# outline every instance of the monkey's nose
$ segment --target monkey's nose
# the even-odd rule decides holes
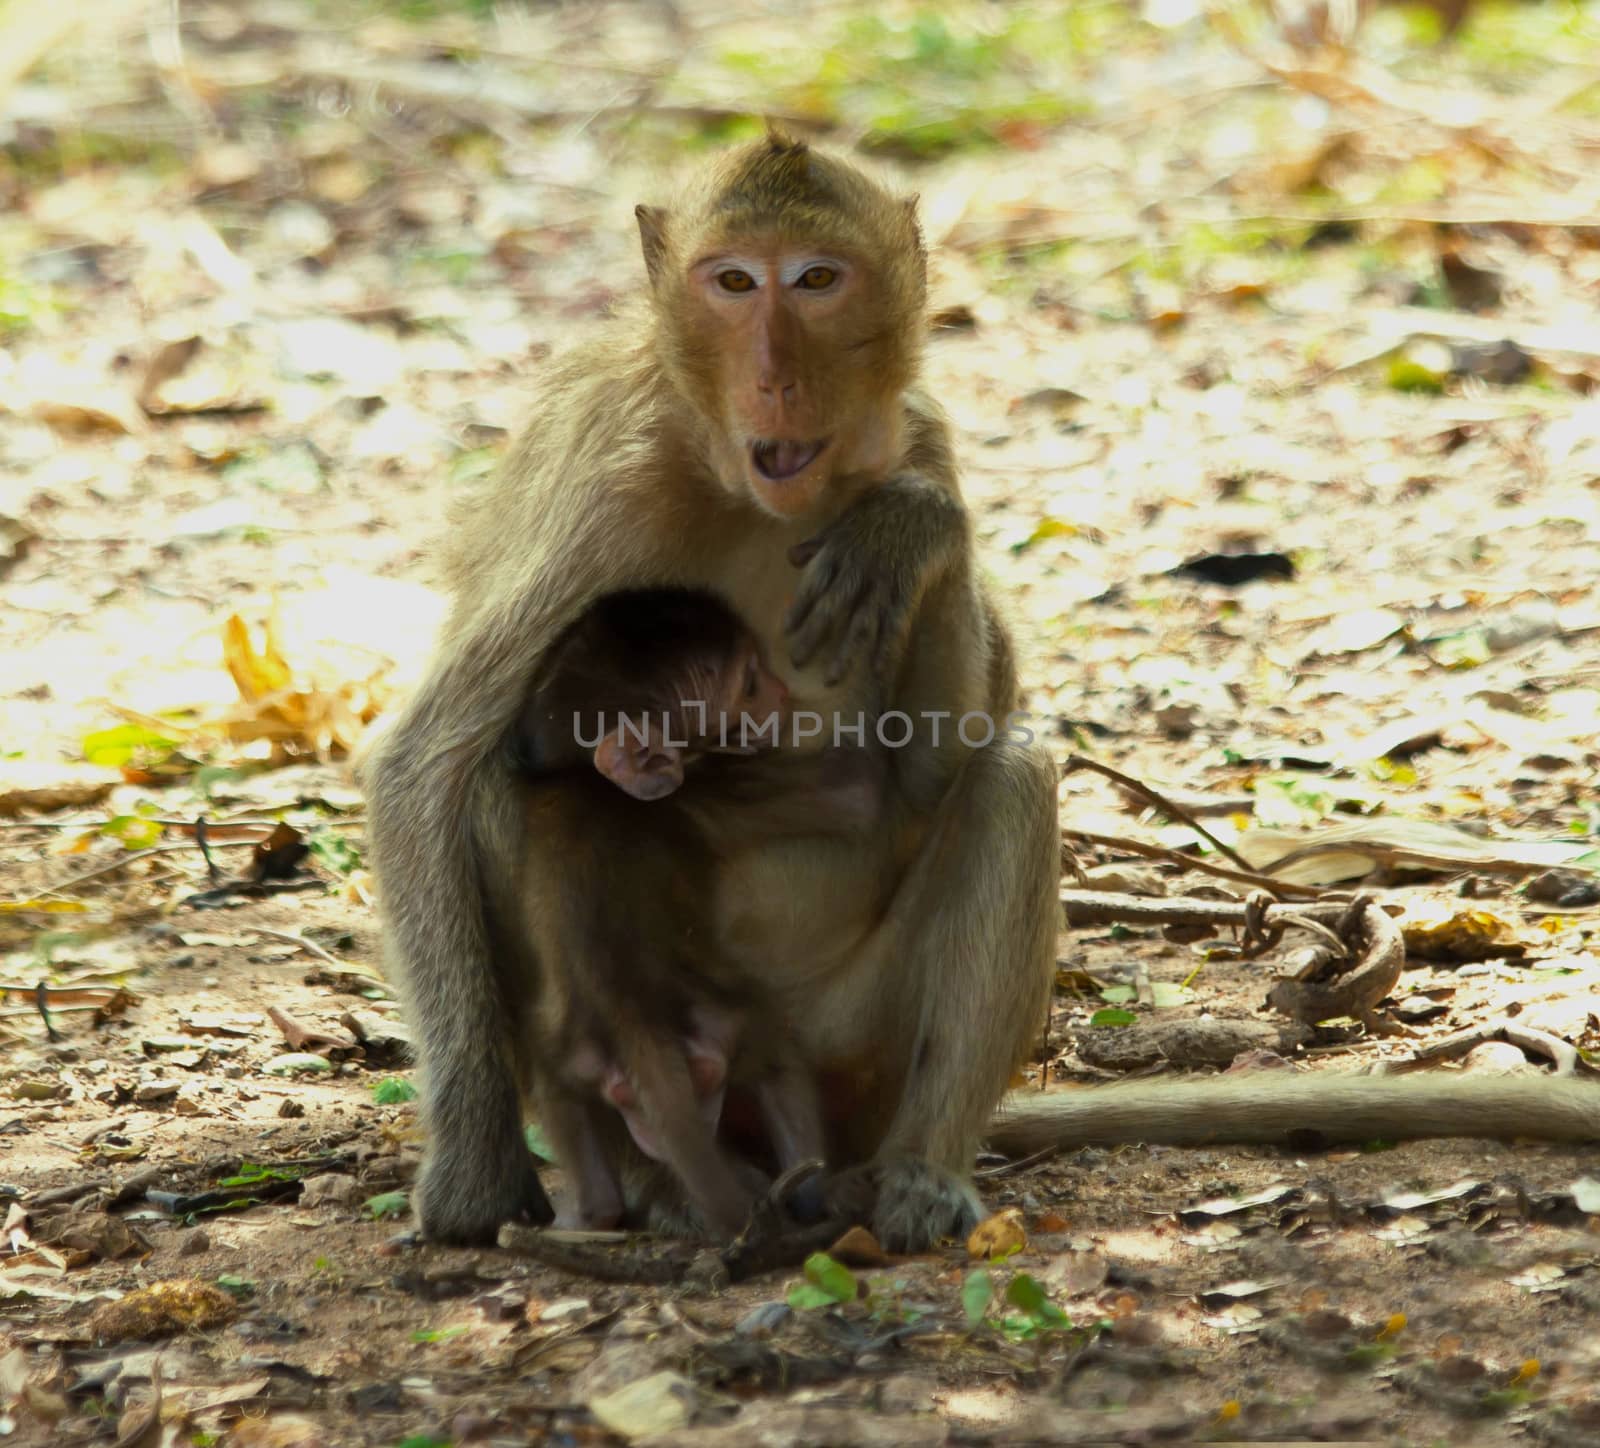
[[[757,384],[759,390],[764,397],[778,401],[785,406],[791,406],[796,402],[798,395],[798,385],[793,382],[778,382],[761,378]]]

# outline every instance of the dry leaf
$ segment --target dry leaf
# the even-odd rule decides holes
[[[1025,1248],[1028,1242],[1021,1209],[1012,1207],[994,1214],[979,1223],[968,1238],[966,1246],[969,1257],[976,1260],[992,1260],[1009,1256]]]

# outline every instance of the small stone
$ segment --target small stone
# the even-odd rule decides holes
[[[1477,1073],[1514,1075],[1535,1074],[1538,1070],[1519,1047],[1509,1042],[1489,1041],[1474,1048],[1466,1057],[1463,1063],[1463,1070]]]
[[[179,1256],[188,1257],[201,1255],[209,1251],[211,1244],[210,1238],[204,1229],[195,1229],[187,1234],[178,1251]]]
[[[344,1207],[352,1205],[360,1194],[357,1184],[351,1177],[335,1173],[329,1173],[309,1178],[304,1181],[298,1205],[303,1208],[312,1208],[325,1206]]]
[[[734,1329],[736,1335],[743,1338],[760,1339],[770,1338],[793,1314],[787,1303],[780,1301],[771,1301],[758,1305],[739,1320]]]
[[[1527,898],[1536,902],[1550,904],[1562,908],[1580,908],[1600,903],[1600,878],[1586,871],[1559,868],[1546,871],[1530,879],[1525,888]]]
[[[277,1115],[282,1118],[301,1118],[305,1116],[305,1105],[294,1098],[285,1098],[280,1105]]]
[[[590,1310],[590,1302],[588,1298],[570,1297],[555,1300],[545,1305],[539,1314],[538,1321],[549,1323],[582,1316]]]

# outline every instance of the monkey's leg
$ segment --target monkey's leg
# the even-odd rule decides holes
[[[874,1157],[881,1170],[872,1229],[890,1251],[920,1251],[937,1239],[970,1231],[982,1209],[969,1179],[977,1146],[1013,1072],[1039,1034],[1051,988],[1058,920],[1059,836],[1055,766],[1044,747],[999,741],[971,753],[941,803],[932,831],[898,892],[878,945],[876,1025],[886,1045],[900,1040],[904,1076],[898,1101]]]
[[[827,1153],[819,1090],[813,1073],[797,1053],[779,1048],[779,1059],[760,1079],[756,1092],[762,1120],[776,1157],[780,1175],[808,1161],[825,1161]],[[803,1221],[822,1217],[826,1207],[825,1179],[815,1173],[786,1195],[785,1206]]]
[[[709,1229],[731,1237],[745,1225],[753,1199],[715,1139],[714,1129],[705,1122],[681,1043],[673,1038],[648,1036],[638,1027],[623,1065],[635,1085],[638,1104],[655,1154],[670,1168]]]
[[[547,1223],[554,1213],[522,1134],[522,1096],[529,1074],[529,1013],[535,989],[532,953],[507,952],[491,935],[484,909],[485,888],[508,887],[478,863],[516,861],[522,825],[510,780],[478,781],[451,763],[430,763],[419,742],[397,725],[368,765],[369,835],[383,884],[388,956],[417,1037],[428,1145],[416,1196],[418,1221],[429,1238],[455,1242],[492,1242],[502,1221],[517,1218]]]
[[[568,1176],[568,1191],[554,1222],[559,1227],[598,1230],[616,1227],[623,1218],[623,1196],[615,1159],[615,1145],[606,1139],[606,1107],[598,1101],[581,1103],[565,1093],[552,1091],[541,1100],[540,1122],[560,1164]]]

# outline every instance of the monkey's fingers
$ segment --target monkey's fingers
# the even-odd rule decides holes
[[[868,580],[863,576],[847,572],[809,605],[802,624],[790,632],[790,656],[796,667],[805,667],[827,646],[849,630],[870,587]]]
[[[835,646],[832,657],[824,675],[824,683],[830,687],[840,682],[862,656],[874,656],[878,653],[884,613],[879,597],[879,590],[868,587],[858,601],[848,626]]]
[[[825,555],[806,569],[784,619],[785,632],[792,635],[806,626],[818,608],[834,589],[838,570],[837,555]]]

